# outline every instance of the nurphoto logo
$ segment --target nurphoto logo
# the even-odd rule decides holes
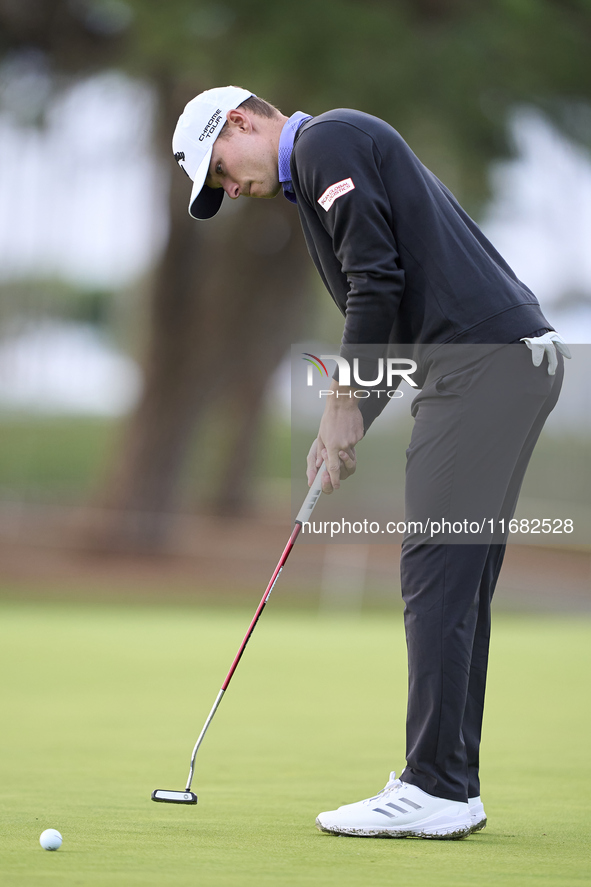
[[[324,361],[331,360],[335,361],[338,370],[337,379],[339,386],[347,387],[360,386],[346,396],[353,396],[359,399],[370,397],[372,392],[379,398],[382,394],[386,394],[390,399],[403,397],[403,392],[398,389],[399,382],[404,380],[413,388],[419,387],[411,376],[417,369],[416,361],[406,358],[378,358],[376,362],[376,377],[372,379],[362,379],[359,364],[359,358],[354,358],[352,371],[348,359],[340,355],[334,354],[323,354],[318,356],[305,352],[302,357],[308,363],[307,372],[307,386],[311,388],[314,384],[314,368],[318,371],[323,378],[328,378],[329,374]],[[321,389],[318,397],[334,396],[345,396],[342,392]],[[375,387],[385,382],[386,388],[380,389]],[[371,386],[370,390],[363,386]]]

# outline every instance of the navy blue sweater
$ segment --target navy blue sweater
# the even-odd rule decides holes
[[[381,119],[348,108],[323,113],[302,125],[297,133],[291,159],[291,173],[301,221],[308,248],[322,279],[345,318],[341,353],[347,357],[347,346],[392,343],[509,343],[543,328],[551,329],[533,293],[518,278],[449,191],[418,159],[397,131]]]

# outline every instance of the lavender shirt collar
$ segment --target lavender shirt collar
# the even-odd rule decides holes
[[[295,136],[300,126],[312,117],[312,115],[308,115],[303,112],[299,111],[293,114],[285,124],[280,135],[278,155],[278,165],[279,181],[282,185],[285,197],[293,203],[297,203],[291,181],[290,161],[294,143]]]

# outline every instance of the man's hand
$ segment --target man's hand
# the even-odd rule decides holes
[[[524,342],[531,351],[533,364],[537,367],[541,364],[545,354],[548,359],[548,367],[547,371],[549,375],[555,375],[558,362],[556,353],[557,349],[564,357],[571,359],[571,354],[569,348],[560,335],[553,330],[541,336],[533,338],[522,338],[520,341]]]
[[[339,386],[333,381],[331,388],[333,394],[328,396],[317,439],[312,444],[307,459],[307,470],[308,484],[311,485],[323,460],[327,466],[322,485],[323,492],[327,494],[340,487],[340,479],[345,479],[353,474],[356,469],[355,445],[362,439],[364,432],[362,416],[353,393],[354,389]]]

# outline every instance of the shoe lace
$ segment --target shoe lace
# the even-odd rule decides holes
[[[396,778],[396,774],[393,770],[386,785],[377,795],[367,799],[364,803],[368,805],[383,797],[385,795],[397,790],[402,786],[401,780]]]

